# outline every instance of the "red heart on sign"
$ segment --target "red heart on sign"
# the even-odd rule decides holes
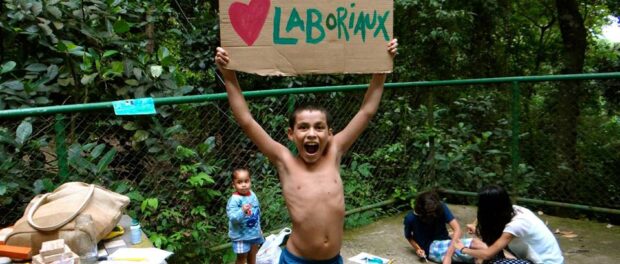
[[[262,29],[268,14],[270,5],[270,0],[250,0],[248,5],[238,2],[234,2],[229,8],[228,12],[231,23],[234,29],[248,46],[252,46],[258,37]]]

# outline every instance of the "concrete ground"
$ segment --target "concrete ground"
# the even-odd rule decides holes
[[[620,227],[609,225],[605,223],[582,220],[577,220],[544,215],[539,215],[548,225],[558,240],[564,255],[566,264],[594,263],[601,264],[613,264],[620,263],[620,251],[617,246],[620,242]],[[403,236],[403,228],[402,224],[405,213],[382,219],[366,226],[350,230],[346,230],[341,253],[346,263],[354,263],[347,259],[363,252],[394,260],[394,263],[425,263],[419,259]],[[476,208],[472,206],[448,205],[460,223],[462,230],[466,230],[465,224],[473,221],[476,213]]]

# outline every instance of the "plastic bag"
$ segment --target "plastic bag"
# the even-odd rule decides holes
[[[276,235],[272,234],[266,237],[265,241],[258,251],[256,257],[256,264],[278,264],[279,262],[280,255],[282,251],[280,247],[285,237],[291,233],[291,228],[284,228]]]

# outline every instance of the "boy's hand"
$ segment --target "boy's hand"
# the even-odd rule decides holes
[[[393,59],[396,56],[397,52],[398,43],[396,38],[395,38],[391,40],[388,45],[388,51],[390,54]]]
[[[217,47],[216,50],[215,61],[219,70],[222,71],[227,64],[229,63],[230,59],[227,52],[221,47]]]
[[[418,249],[417,248],[416,253],[420,258],[426,258],[425,251],[422,249]]]

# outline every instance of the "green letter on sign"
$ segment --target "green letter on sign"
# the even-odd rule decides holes
[[[288,45],[294,45],[298,42],[296,38],[284,38],[280,37],[280,26],[281,8],[279,7],[275,7],[274,23],[272,24],[274,25],[273,32],[273,41],[275,44]]]
[[[312,44],[316,44],[323,40],[325,36],[325,32],[323,27],[321,24],[322,19],[322,15],[319,10],[312,8],[311,8],[307,10],[306,25],[306,30],[307,28],[306,35],[306,42]],[[320,33],[318,37],[314,38],[313,39],[312,35],[313,28],[316,28]],[[316,20],[312,18],[315,16]]]

